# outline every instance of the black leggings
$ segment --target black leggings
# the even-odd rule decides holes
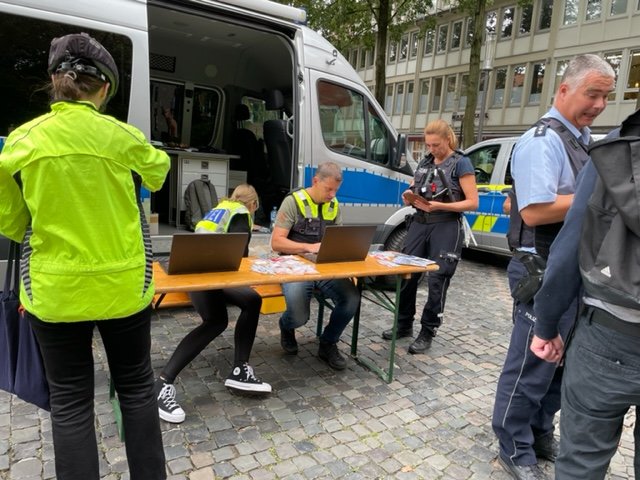
[[[248,361],[255,338],[262,300],[259,294],[249,287],[232,288],[189,293],[191,302],[202,319],[203,323],[187,334],[178,346],[160,375],[165,382],[174,383],[176,377],[204,348],[227,328],[228,322],[227,303],[239,307],[241,311],[236,324],[234,335],[235,346],[234,365],[240,365]]]

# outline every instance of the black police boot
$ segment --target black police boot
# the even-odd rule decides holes
[[[407,326],[403,326],[398,323],[396,334],[396,339],[413,336],[413,330],[412,325]],[[383,330],[381,337],[385,340],[391,340],[393,337],[393,329]]]
[[[324,360],[328,363],[330,367],[336,370],[344,370],[347,366],[345,358],[341,354],[336,344],[334,343],[327,343],[321,341],[319,345],[318,355],[320,359]]]
[[[296,355],[298,352],[298,345],[295,336],[295,329],[281,329],[281,345],[286,354],[292,355]]]
[[[422,328],[418,336],[414,341],[408,348],[409,353],[414,354],[419,354],[424,352],[431,347],[433,336],[431,332],[427,328]]]
[[[503,468],[516,480],[552,480],[538,465],[526,465],[522,466],[513,464],[511,461],[504,460],[501,456],[498,456],[498,461]]]
[[[535,437],[533,448],[537,458],[547,460],[551,462],[555,462],[558,454],[558,442],[552,433],[542,436]]]

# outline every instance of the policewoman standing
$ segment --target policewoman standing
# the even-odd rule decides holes
[[[185,420],[186,414],[176,400],[176,391],[174,382],[179,373],[228,327],[227,303],[240,308],[240,314],[236,323],[234,335],[235,350],[233,367],[225,382],[226,387],[237,393],[254,394],[267,394],[272,392],[271,385],[257,378],[252,367],[248,363],[256,334],[262,302],[261,296],[250,287],[235,287],[189,293],[189,297],[195,309],[202,319],[202,324],[191,330],[179,344],[156,381],[157,400],[160,418],[170,423],[180,423]],[[252,185],[242,184],[235,188],[230,198],[222,201],[196,224],[195,233],[249,233],[249,241],[253,225],[253,217],[259,206],[257,193]],[[248,244],[243,255],[248,256]]]
[[[161,187],[171,164],[167,155],[151,146],[139,130],[101,112],[118,88],[118,71],[111,54],[98,42],[87,34],[72,34],[52,40],[48,64],[52,100],[51,111],[17,128],[8,138],[0,158],[2,202],[5,206],[0,213],[0,232],[22,243],[20,300],[39,342],[50,389],[51,416],[56,475],[59,480],[99,480],[100,474],[94,415],[94,371],[92,345],[93,329],[99,330],[122,410],[127,458],[131,480],[154,480],[167,478],[150,357],[150,304],[154,294],[151,247],[148,227],[137,195],[140,183],[153,192]]]
[[[429,152],[418,165],[410,188],[402,194],[404,203],[415,207],[416,212],[407,219],[408,231],[404,244],[403,253],[435,260],[440,270],[428,274],[428,299],[421,314],[421,330],[409,349],[412,354],[423,353],[430,347],[437,330],[441,326],[447,291],[451,278],[454,274],[460,257],[464,237],[462,212],[476,210],[479,206],[473,165],[469,159],[456,149],[457,141],[454,133],[448,123],[442,120],[434,120],[427,125],[424,131],[426,146]],[[403,282],[400,293],[397,338],[412,336],[414,317],[416,313],[416,293],[421,274],[413,274],[410,279]],[[385,330],[382,335],[387,340],[392,338],[392,330]]]

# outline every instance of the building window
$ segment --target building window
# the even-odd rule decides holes
[[[390,41],[389,45],[388,56],[388,63],[394,63],[396,62],[396,58],[398,46],[397,42],[393,41]]]
[[[441,101],[442,97],[443,77],[438,77],[434,79],[432,104],[431,107],[431,111],[436,112],[440,111]]]
[[[464,73],[461,78],[459,93],[459,100],[458,111],[464,111],[466,107],[467,99],[467,94],[469,75]]]
[[[350,62],[354,69],[356,69],[358,66],[358,51],[357,49],[351,51],[350,60]]]
[[[399,61],[404,61],[407,59],[408,53],[408,35],[406,35],[401,38],[399,53]]]
[[[585,20],[587,21],[600,19],[602,11],[602,0],[587,0]]]
[[[396,86],[396,92],[393,113],[394,115],[398,115],[402,113],[402,111],[404,100],[404,84],[399,82]]]
[[[504,39],[512,37],[513,29],[514,16],[515,12],[515,6],[503,8],[501,17],[500,38]]]
[[[520,106],[522,102],[522,94],[524,89],[524,85],[526,74],[526,65],[517,65],[513,67],[513,73],[511,89],[509,101],[509,106]]]
[[[576,24],[578,19],[579,5],[579,0],[565,0],[565,4],[563,21],[563,25],[571,25]]]
[[[454,110],[455,106],[456,92],[456,82],[457,78],[455,74],[446,78],[446,89],[445,104],[444,111],[450,111]]]
[[[638,90],[640,87],[640,50],[630,51],[629,66],[629,71],[627,83],[624,95],[624,100],[633,100],[638,98]]]
[[[427,113],[428,102],[429,86],[430,79],[423,79],[420,83],[420,92],[418,104],[418,113]]]
[[[465,48],[469,48],[471,45],[473,41],[474,35],[474,21],[473,17],[468,17],[467,20],[467,26],[465,40]]]
[[[458,21],[453,23],[451,32],[450,49],[452,50],[460,48],[462,36],[462,31],[463,21]]]
[[[612,0],[611,4],[611,8],[610,15],[612,16],[625,14],[627,10],[627,0]]]
[[[495,80],[493,97],[492,102],[492,106],[497,107],[501,107],[504,103],[507,72],[507,68],[499,68],[495,70]]]
[[[550,28],[552,19],[553,0],[543,0],[540,2],[539,17],[538,30],[546,30]]]
[[[426,34],[425,35],[425,41],[424,56],[433,54],[434,45],[435,41],[435,31],[433,30],[427,30]]]
[[[545,67],[545,63],[537,63],[533,65],[531,79],[531,85],[529,95],[528,104],[540,104],[542,91],[544,82]]]
[[[418,50],[418,32],[412,32],[411,35],[411,39],[409,47],[410,47],[410,57],[411,59],[416,58]]]
[[[374,63],[374,50],[372,49],[367,49],[366,54],[366,66],[367,68],[371,67]]]
[[[414,91],[414,83],[415,82],[411,81],[407,83],[407,90],[405,99],[404,112],[405,114],[409,114],[410,115],[412,111]]]
[[[621,64],[622,62],[622,51],[615,52],[609,52],[604,54],[604,59],[610,64],[613,69],[615,73],[616,78],[619,78]],[[615,101],[616,97],[615,89],[609,94],[608,99],[610,101]]]
[[[361,49],[359,57],[359,69],[361,69],[361,70],[366,68],[366,55],[367,51],[365,49]]]
[[[496,32],[497,24],[497,13],[496,11],[492,11],[487,13],[486,18],[486,28],[487,32],[495,33]]]
[[[569,63],[569,60],[559,60],[556,67],[556,74],[554,84],[554,89],[553,96],[554,97],[562,81],[563,75]],[[552,101],[553,103],[553,97]]]
[[[519,35],[529,34],[531,30],[533,10],[533,4],[528,4],[521,9],[521,14],[519,28]]]
[[[392,103],[393,97],[393,89],[394,89],[393,85],[387,85],[386,89],[385,102],[384,108],[385,112],[389,115],[391,114]]]
[[[444,24],[439,26],[438,30],[437,47],[437,53],[441,53],[446,52],[447,48],[448,25]]]

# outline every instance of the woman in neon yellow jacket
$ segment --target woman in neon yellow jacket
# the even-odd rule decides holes
[[[99,329],[107,355],[111,375],[119,395],[126,435],[126,447],[131,479],[150,480],[166,478],[166,469],[153,386],[153,374],[150,361],[150,304],[154,293],[151,250],[148,228],[137,195],[140,183],[153,192],[162,186],[170,164],[168,156],[150,145],[138,129],[100,112],[118,87],[118,71],[113,58],[103,46],[87,34],[74,34],[54,39],[51,44],[48,68],[52,98],[51,111],[21,126],[10,134],[0,157],[0,233],[22,243],[20,299],[40,345],[50,389],[51,416],[57,479],[99,480],[98,450],[94,428],[94,373],[92,353],[93,328]]]

